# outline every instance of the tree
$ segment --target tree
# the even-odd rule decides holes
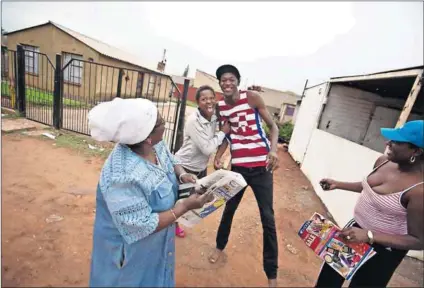
[[[189,66],[188,64],[184,71],[183,75],[184,77],[188,77],[189,70]]]

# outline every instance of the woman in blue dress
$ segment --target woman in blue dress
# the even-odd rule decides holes
[[[196,193],[176,204],[178,187],[179,183],[195,182],[195,177],[184,170],[175,160],[162,139],[165,127],[165,123],[154,104],[147,99],[123,99],[117,98],[112,101],[100,104],[92,109],[89,114],[90,131],[93,138],[99,141],[111,141],[117,144],[104,164],[97,189],[96,214],[94,226],[90,280],[89,287],[138,287],[142,286],[157,287],[175,287],[175,239],[175,221],[188,210],[200,208],[210,199],[211,195]]]

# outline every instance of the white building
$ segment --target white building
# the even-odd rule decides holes
[[[323,191],[318,182],[323,178],[331,178],[346,181],[360,181],[371,172],[375,161],[385,150],[384,140],[380,135],[380,127],[397,127],[410,120],[423,119],[424,111],[424,88],[420,91],[423,72],[423,66],[415,67],[359,76],[342,77],[332,78],[327,82],[305,89],[299,108],[296,114],[296,122],[289,146],[289,152],[295,161],[301,164],[301,169],[311,182],[316,192],[339,225],[344,226],[353,216],[353,210],[359,194],[340,190],[330,191]],[[409,255],[423,260],[423,252],[411,251]]]

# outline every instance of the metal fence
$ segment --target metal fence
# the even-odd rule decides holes
[[[63,97],[62,112],[62,128],[85,134],[89,134],[87,115],[88,111],[97,104],[102,102],[109,101],[116,97],[127,98],[145,98],[151,100],[156,104],[166,123],[166,127],[164,137],[167,142],[173,142],[175,138],[175,125],[178,119],[178,109],[176,109],[181,97],[173,97],[176,87],[169,76],[153,72],[149,72],[132,69],[118,67],[82,60],[72,59],[62,65],[63,84],[62,93]]]
[[[90,109],[100,103],[111,100],[116,97],[127,98],[147,98],[156,104],[160,113],[166,122],[164,137],[172,153],[181,145],[177,143],[177,137],[181,143],[182,133],[177,133],[177,127],[182,130],[184,119],[185,94],[180,91],[170,76],[153,71],[132,69],[108,65],[80,59],[75,59],[65,53],[56,55],[53,63],[47,55],[36,51],[25,50],[18,45],[17,53],[10,50],[4,53],[9,57],[5,63],[14,64],[15,70],[8,75],[14,75],[13,80],[5,81],[10,78],[2,77],[2,107],[17,108],[25,117],[54,127],[58,129],[64,129],[88,135],[89,131],[87,116]],[[16,102],[3,100],[3,96],[12,93],[3,93],[3,82],[12,83],[13,87],[17,87]],[[9,55],[14,55],[12,63]]]
[[[2,46],[1,53],[1,106],[6,108],[15,109],[17,108],[16,101],[16,71],[17,73],[16,66],[16,51],[4,49]]]

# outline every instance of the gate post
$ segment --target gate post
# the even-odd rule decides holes
[[[181,147],[183,142],[183,138],[185,121],[185,114],[186,104],[189,87],[190,81],[189,79],[185,79],[184,82],[184,88],[182,98],[180,111],[178,117],[178,123],[177,136],[174,151],[174,153],[178,151]]]
[[[15,110],[19,109],[18,108],[18,81],[19,73],[17,68],[18,68],[17,52],[15,52],[11,54],[14,55],[13,60],[13,69],[14,73],[13,78],[14,78],[13,82],[14,82],[13,84],[15,92],[15,104],[13,108]]]
[[[119,71],[117,87],[117,90],[116,97],[119,97],[120,99],[121,95],[122,84],[122,80],[124,73],[124,72],[122,68],[120,68]]]
[[[62,84],[62,67],[61,63],[62,63],[60,54],[56,54],[56,63],[55,67],[54,84],[53,106],[53,125],[55,129],[59,129],[61,128],[62,120],[61,106],[62,102],[62,90],[61,92]]]
[[[21,115],[25,117],[26,115],[26,101],[25,80],[25,52],[22,46],[21,45],[17,45],[17,78],[17,102],[18,110]]]

